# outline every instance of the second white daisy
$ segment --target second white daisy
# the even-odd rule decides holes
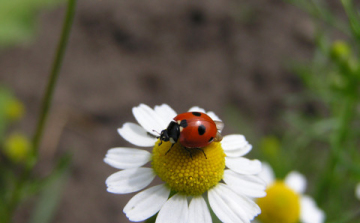
[[[295,223],[299,222],[306,223],[323,223],[325,219],[325,215],[323,211],[317,207],[315,201],[309,196],[303,194],[305,191],[307,182],[303,175],[295,171],[289,173],[284,180],[276,180],[272,169],[267,163],[262,163],[262,167],[263,169],[259,176],[267,182],[267,196],[262,198],[257,199],[257,204],[261,207],[262,212],[257,219],[258,220],[263,223]]]

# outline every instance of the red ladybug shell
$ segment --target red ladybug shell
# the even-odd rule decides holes
[[[215,138],[217,134],[217,127],[215,123],[207,114],[199,112],[188,112],[177,115],[173,120],[179,123],[185,119],[188,126],[180,128],[180,133],[179,140],[180,144],[188,148],[201,148],[206,146],[210,144]]]

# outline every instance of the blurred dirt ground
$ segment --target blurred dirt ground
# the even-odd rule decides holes
[[[51,115],[47,128],[41,154],[41,163],[38,168],[39,175],[47,175],[57,157],[66,151],[73,152],[73,162],[69,178],[53,222],[129,222],[121,210],[132,195],[115,195],[106,192],[105,179],[116,170],[108,166],[102,161],[107,149],[118,146],[131,146],[117,134],[116,129],[128,121],[135,122],[130,109],[140,103],[145,103],[151,106],[168,102],[177,112],[183,112],[195,104],[216,112],[226,122],[225,110],[229,105],[238,110],[240,116],[251,121],[253,129],[260,135],[270,132],[278,121],[284,106],[284,96],[302,90],[299,81],[286,67],[289,62],[295,60],[305,61],[312,56],[313,42],[313,29],[311,19],[298,9],[279,0],[234,1],[214,0],[210,1],[140,0],[80,0],[66,56],[57,87]],[[60,8],[53,11],[43,12],[40,17],[39,34],[32,45],[8,49],[0,54],[0,75],[2,83],[12,88],[26,106],[27,114],[21,127],[30,135],[35,128],[40,102],[61,28],[65,8]],[[29,215],[31,202],[27,202],[15,222],[24,222]],[[243,125],[238,131],[247,128]]]

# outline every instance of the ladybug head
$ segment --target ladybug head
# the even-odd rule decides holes
[[[161,145],[164,140],[166,142],[169,141],[173,144],[175,144],[178,140],[180,132],[180,129],[179,124],[173,121],[172,120],[166,129],[162,130],[159,137],[158,137],[160,140],[159,146]]]
[[[158,138],[160,139],[160,143],[158,145],[160,146],[164,140],[165,142],[169,141],[169,136],[167,130],[168,129],[163,129],[165,130],[162,130],[159,137]]]

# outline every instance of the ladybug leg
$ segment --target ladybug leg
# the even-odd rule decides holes
[[[202,152],[204,155],[207,160],[207,157],[203,149],[199,148],[193,148],[201,151],[202,151]]]
[[[168,154],[171,149],[174,145],[175,144],[174,142],[165,154],[166,156]],[[161,142],[162,144],[162,141]],[[160,144],[159,143],[159,145],[160,145]]]
[[[193,159],[192,155],[191,150],[190,151],[187,147],[183,147],[189,154],[191,158],[192,159]]]

